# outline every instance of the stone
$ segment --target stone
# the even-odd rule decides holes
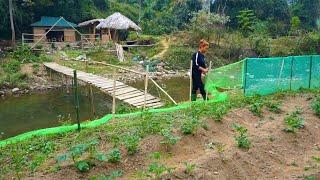
[[[220,174],[216,171],[212,174],[216,175]]]
[[[13,88],[15,89],[12,89],[12,93],[15,93],[19,91],[21,89],[17,88]]]
[[[4,95],[6,93],[4,91],[0,91],[0,95]]]

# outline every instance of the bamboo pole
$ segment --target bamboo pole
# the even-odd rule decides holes
[[[189,95],[190,101],[192,101],[192,97],[191,99],[192,93],[192,59],[190,62],[190,72],[189,76],[190,80],[190,88],[189,86],[190,90]]]
[[[212,66],[212,61],[210,61],[209,64],[209,70],[211,70]],[[208,101],[208,91],[206,91],[206,101]]]
[[[116,91],[115,87],[116,89],[116,79],[115,70],[113,73],[113,81],[114,79],[113,86],[113,95],[112,93],[113,98],[112,109],[112,114],[114,115],[116,110],[116,106],[115,108],[116,104],[116,98],[115,97]]]
[[[96,113],[94,105],[94,100],[92,86],[90,86],[90,91],[91,103],[92,113],[95,118],[96,114]]]
[[[148,85],[149,73],[149,66],[148,64],[146,68],[145,81],[145,85],[144,100],[144,111],[146,108],[146,102],[148,89]]]
[[[176,105],[178,105],[174,99],[164,90],[151,78],[149,78],[163,93],[168,96],[171,101]]]

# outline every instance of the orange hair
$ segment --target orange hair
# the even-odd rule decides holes
[[[202,39],[201,39],[199,43],[199,48],[201,48],[209,45],[209,44],[206,40]]]

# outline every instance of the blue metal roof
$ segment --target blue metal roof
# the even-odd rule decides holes
[[[45,17],[41,17],[41,20],[32,24],[31,25],[31,26],[36,27],[50,27],[54,25],[60,18],[61,17],[49,17],[43,16]],[[63,18],[62,18],[55,27],[60,27],[71,28],[71,26],[75,27],[76,29],[77,25],[68,21],[67,21]]]

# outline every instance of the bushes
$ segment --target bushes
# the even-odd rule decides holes
[[[312,33],[302,35],[298,38],[296,43],[295,52],[296,55],[313,54],[317,54],[317,52],[320,46],[320,34],[315,32],[310,32]]]
[[[242,34],[238,32],[234,33],[230,33],[225,37],[227,49],[224,51],[223,56],[225,58],[231,59],[232,58],[238,59],[241,57],[241,53],[243,50],[246,44],[246,42]]]
[[[9,87],[13,87],[26,88],[28,86],[27,82],[25,82],[27,79],[28,78],[27,74],[21,73],[20,72],[16,73],[8,74],[2,77],[0,77],[0,86],[2,86],[6,83],[10,84],[9,85]]]
[[[170,47],[164,57],[165,61],[168,62],[171,67],[174,67],[174,69],[189,69],[192,53],[196,50],[188,47],[186,47],[170,46]]]
[[[20,46],[22,47],[18,47],[14,52],[12,52],[11,56],[16,60],[17,60],[22,63],[35,62],[37,61],[37,56],[35,56],[32,52],[29,47],[25,46]]]
[[[3,68],[5,72],[10,73],[16,73],[20,71],[20,65],[21,63],[17,60],[11,60],[11,61],[3,65]]]
[[[255,34],[251,35],[249,39],[250,39],[251,49],[260,57],[268,57],[270,54],[270,48],[271,50],[270,43],[271,43],[268,35],[264,34]]]
[[[280,37],[280,38],[272,40],[272,44],[271,49],[270,56],[286,56],[293,55],[294,53],[295,46],[296,42],[294,38],[286,37]]]

